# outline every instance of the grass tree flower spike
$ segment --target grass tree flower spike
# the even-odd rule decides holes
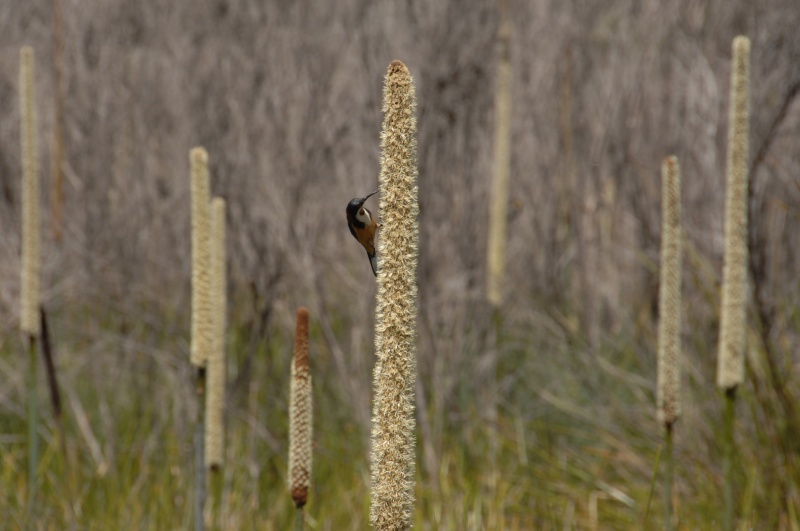
[[[198,367],[205,367],[211,346],[210,315],[210,270],[209,247],[210,217],[210,190],[207,152],[201,146],[190,151],[191,177],[191,213],[192,235],[192,299],[191,344],[191,363]]]
[[[748,98],[750,41],[747,37],[739,36],[733,40],[733,61],[731,79],[731,94],[728,141],[725,218],[724,256],[720,334],[718,358],[717,385],[723,389],[731,389],[742,383],[744,376],[744,359],[747,287],[748,179],[749,105]]]
[[[206,438],[205,443],[206,465],[215,470],[223,465],[224,445],[224,416],[226,371],[225,356],[226,316],[226,289],[225,216],[226,204],[224,199],[217,197],[211,202],[211,234],[210,241],[211,283],[211,324],[213,329],[211,348],[208,360],[207,371],[208,383],[206,397]]]
[[[290,433],[289,456],[289,492],[297,508],[303,507],[307,501],[312,465],[313,412],[312,393],[312,379],[310,373],[310,368],[308,348],[308,322],[309,314],[305,306],[297,309],[294,358],[292,363],[290,389]]]
[[[415,454],[415,409],[417,285],[416,278],[418,255],[418,203],[415,101],[414,83],[406,66],[401,61],[394,61],[389,66],[385,82],[383,101],[384,121],[381,135],[380,208],[382,225],[379,242],[378,289],[376,299],[376,334],[375,339],[377,359],[374,371],[374,393],[371,460],[372,497],[370,519],[376,529],[397,530],[410,528],[413,518]]]
[[[680,176],[680,170],[677,158],[673,156],[665,159],[662,165],[662,213],[661,260],[659,306],[657,396],[657,412],[659,421],[664,427],[664,523],[664,529],[672,530],[672,501],[674,471],[673,428],[680,414],[680,336],[681,314],[681,265]]]
[[[495,100],[495,125],[492,182],[489,225],[489,236],[487,248],[487,299],[494,308],[501,306],[503,295],[503,283],[506,257],[508,200],[511,163],[511,152],[512,74],[510,56],[511,23],[505,15],[499,31],[500,53]]]
[[[658,364],[657,407],[659,421],[665,426],[671,426],[680,416],[680,363],[681,283],[681,247],[680,170],[677,158],[673,156],[664,160],[662,167],[662,228],[659,312],[660,320],[658,332]]]
[[[26,46],[20,50],[20,97],[21,139],[23,174],[22,183],[22,248],[21,271],[21,330],[30,336],[38,336],[40,331],[39,304],[40,292],[39,180],[37,154],[36,115],[34,77],[34,53],[32,48]]]

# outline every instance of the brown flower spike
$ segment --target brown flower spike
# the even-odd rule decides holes
[[[415,440],[414,391],[416,372],[415,326],[417,313],[418,205],[416,142],[415,95],[413,81],[406,66],[401,61],[394,61],[389,66],[385,82],[383,108],[385,114],[381,136],[380,211],[382,224],[379,248],[378,289],[376,299],[376,348],[377,360],[374,371],[374,393],[371,460],[372,495],[370,519],[374,528],[390,530],[409,529],[412,523],[414,499]]]
[[[290,433],[289,456],[289,488],[291,496],[297,507],[306,505],[312,467],[313,410],[312,393],[312,382],[308,351],[308,310],[304,307],[297,309],[294,359],[292,364],[290,388]]]

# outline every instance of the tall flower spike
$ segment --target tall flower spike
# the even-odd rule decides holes
[[[415,93],[413,81],[406,66],[401,61],[394,61],[389,66],[385,82],[383,108],[385,114],[381,136],[380,207],[382,225],[379,249],[378,289],[376,299],[376,346],[377,360],[374,371],[374,393],[371,462],[372,495],[370,520],[376,529],[407,529],[411,527],[414,500],[415,439],[414,392],[416,373],[415,325],[417,312],[418,204],[416,145]]]
[[[226,371],[225,356],[226,314],[226,289],[225,216],[226,204],[224,199],[217,197],[211,202],[211,233],[210,244],[211,278],[211,324],[213,329],[210,355],[208,359],[208,383],[206,397],[206,437],[205,441],[206,465],[213,469],[221,467],[223,463],[224,447],[224,416]]]
[[[191,363],[198,367],[205,367],[211,346],[210,345],[211,332],[210,327],[210,282],[209,251],[210,207],[209,203],[210,189],[208,170],[208,154],[202,147],[192,148],[190,153],[191,175],[191,212],[192,234],[192,300],[191,345]]]
[[[512,76],[510,54],[511,25],[505,10],[499,31],[500,55],[498,70],[495,103],[495,129],[492,184],[489,224],[489,236],[487,248],[487,298],[492,306],[497,307],[502,303],[503,289],[502,281],[504,276],[507,235],[507,220],[511,150],[511,86]]]
[[[290,494],[297,507],[306,505],[312,467],[313,408],[312,397],[312,382],[308,351],[308,310],[304,307],[297,309],[294,359],[292,365],[290,387],[290,433],[289,456],[289,485]]]
[[[23,173],[22,180],[22,246],[21,269],[21,330],[31,336],[38,336],[40,331],[39,307],[40,287],[39,180],[37,154],[36,113],[34,78],[34,53],[32,48],[26,46],[20,50],[20,96],[21,142]]]
[[[742,383],[744,378],[744,362],[747,290],[748,178],[749,108],[749,70],[750,42],[747,37],[739,36],[733,40],[733,61],[731,77],[731,93],[728,142],[723,281],[721,303],[721,322],[718,358],[717,385],[723,389],[732,389]]]
[[[665,159],[662,165],[662,229],[659,307],[658,349],[657,406],[659,421],[666,426],[672,425],[680,416],[680,360],[681,284],[681,246],[680,169],[677,158],[673,156]]]

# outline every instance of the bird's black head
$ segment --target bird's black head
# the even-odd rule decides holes
[[[355,198],[351,200],[347,206],[346,211],[349,217],[354,217],[369,197],[376,194],[378,190],[375,191],[362,198]]]

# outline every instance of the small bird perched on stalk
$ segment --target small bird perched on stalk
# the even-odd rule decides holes
[[[377,260],[374,240],[376,231],[380,226],[375,220],[371,212],[363,206],[367,199],[379,192],[377,190],[362,198],[355,198],[351,200],[347,206],[346,210],[348,225],[351,233],[356,239],[365,249],[367,254],[374,274],[377,276]]]

